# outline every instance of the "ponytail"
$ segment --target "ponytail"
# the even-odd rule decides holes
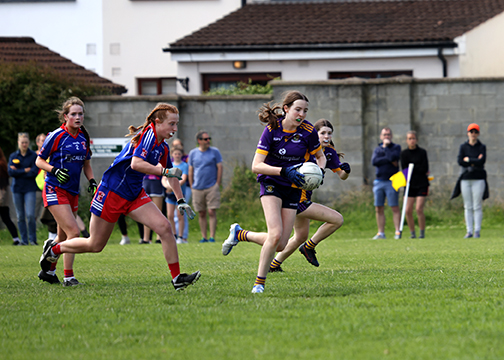
[[[126,137],[134,135],[131,141],[134,146],[137,145],[143,133],[150,124],[155,122],[156,118],[163,121],[168,117],[168,113],[179,114],[177,107],[170,104],[164,103],[158,103],[154,109],[150,112],[145,121],[141,126],[136,127],[132,125],[128,126],[129,134],[125,135]]]

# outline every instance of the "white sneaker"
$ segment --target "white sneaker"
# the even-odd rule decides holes
[[[127,236],[122,236],[122,238],[119,244],[122,245],[130,244],[131,243],[129,237]]]
[[[264,285],[254,285],[254,286],[251,292],[254,293],[263,293],[264,291]]]
[[[228,255],[231,251],[233,247],[237,245],[239,241],[236,238],[236,233],[240,230],[242,230],[238,223],[235,223],[230,226],[230,233],[228,237],[224,242],[222,246],[222,253],[224,256]]]
[[[177,236],[176,239],[176,244],[182,244],[183,243],[183,239]]]

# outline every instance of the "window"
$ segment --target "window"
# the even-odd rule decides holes
[[[256,84],[265,85],[271,80],[281,77],[281,73],[233,73],[229,74],[202,74],[203,87],[203,91],[207,91],[221,87],[227,88],[240,82],[248,83],[250,78],[252,84]]]
[[[96,44],[87,44],[86,47],[86,54],[89,55],[96,55]]]
[[[120,43],[111,43],[110,46],[110,54],[113,55],[120,55]]]
[[[341,79],[355,77],[363,78],[367,79],[386,78],[402,75],[413,76],[413,71],[409,70],[401,70],[397,71],[372,71],[350,72],[329,72],[329,79]]]
[[[119,67],[113,67],[112,70],[112,76],[120,76],[121,74],[121,68]]]
[[[168,77],[170,78],[137,78],[137,93],[140,95],[157,95],[172,94],[176,93],[176,86],[177,82],[176,78]]]

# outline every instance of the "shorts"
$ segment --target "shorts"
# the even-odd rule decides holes
[[[161,179],[144,179],[143,182],[143,187],[146,193],[151,197],[164,197],[165,195],[165,188],[162,186]]]
[[[43,197],[44,207],[47,207],[55,205],[60,205],[67,204],[71,206],[72,212],[76,212],[78,209],[78,205],[79,195],[73,195],[67,191],[61,188],[57,187],[44,183],[44,185],[42,193]]]
[[[91,207],[90,212],[110,223],[116,223],[122,213],[126,215],[132,211],[152,201],[143,188],[137,198],[132,201],[127,200],[110,190],[100,184],[91,203]]]
[[[220,192],[218,182],[211,187],[203,190],[192,189],[193,197],[193,204],[195,212],[205,211],[208,209],[218,209],[220,206]]]
[[[428,194],[429,186],[425,186],[423,187],[410,187],[408,193],[408,197],[426,197]]]
[[[175,195],[173,192],[171,193],[166,194],[165,201],[166,203],[171,205],[175,205],[177,204],[177,200]]]
[[[297,210],[301,197],[301,189],[280,185],[276,183],[269,181],[265,181],[260,183],[260,197],[265,196],[271,195],[280,198],[282,201],[282,208],[295,209]]]
[[[373,184],[374,202],[374,206],[384,206],[385,202],[385,198],[387,199],[387,203],[391,207],[399,205],[399,192],[395,190],[392,186],[392,182],[389,180],[374,180]]]
[[[312,191],[310,191],[302,190],[301,195],[300,202],[299,202],[297,210],[297,214],[299,214],[306,210],[312,203],[311,199],[312,193]]]

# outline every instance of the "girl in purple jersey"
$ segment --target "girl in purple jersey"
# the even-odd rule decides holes
[[[320,242],[328,237],[343,225],[343,218],[341,214],[335,210],[321,204],[311,202],[312,191],[308,191],[302,190],[300,201],[294,226],[294,236],[290,238],[283,251],[277,254],[270,265],[270,272],[283,271],[281,265],[297,248],[302,253],[311,264],[318,267],[319,265],[314,249]],[[347,179],[351,171],[349,163],[340,163],[340,159],[343,155],[336,152],[332,141],[333,127],[331,123],[325,119],[321,119],[316,122],[314,126],[317,131],[327,162],[325,168],[330,170],[335,173],[343,180]],[[247,241],[262,245],[265,241],[267,237],[267,233],[257,233],[241,229],[238,224],[232,224],[230,231],[230,235],[225,242],[232,244],[236,244],[240,241]],[[314,220],[324,222],[315,233],[308,241],[309,229],[310,220]],[[315,161],[312,157],[309,161]]]
[[[304,176],[296,170],[303,162],[307,153],[314,156],[317,164],[323,169],[327,163],[316,132],[312,125],[305,120],[308,109],[308,98],[298,91],[289,91],[285,96],[281,108],[278,104],[271,108],[270,104],[266,104],[260,109],[259,120],[268,125],[264,130],[257,147],[252,166],[252,171],[258,174],[258,180],[260,184],[260,196],[268,230],[266,238],[262,245],[257,277],[251,293],[263,293],[267,274],[276,252],[284,249],[292,231],[301,194],[300,186],[304,184]],[[228,254],[237,241],[224,241],[222,249],[224,255]],[[235,231],[239,227],[235,224],[230,227]],[[282,110],[281,115],[277,110]]]
[[[78,97],[71,97],[63,103],[61,110],[57,110],[62,126],[47,135],[35,163],[40,169],[46,172],[45,182],[43,186],[43,196],[44,206],[50,211],[57,223],[57,236],[54,243],[61,243],[71,238],[79,236],[80,232],[76,217],[77,216],[80,180],[80,176],[82,169],[89,182],[88,192],[95,192],[97,185],[90,162],[91,155],[89,135],[84,127],[84,104]],[[74,254],[67,254],[63,257],[64,269],[64,286],[74,286],[80,284],[73,274]],[[45,271],[40,271],[37,277],[52,284],[60,282],[55,273],[56,269],[56,261]],[[54,241],[46,240],[45,244]]]
[[[198,280],[200,276],[200,271],[190,274],[180,273],[180,269],[176,242],[169,221],[151,200],[142,187],[142,180],[145,174],[150,174],[168,177],[168,181],[176,196],[179,211],[186,212],[190,219],[194,219],[194,213],[183,197],[179,182],[182,173],[179,169],[172,166],[169,155],[169,149],[165,140],[173,136],[177,130],[179,119],[178,109],[174,105],[159,103],[147,117],[144,124],[139,127],[129,126],[130,135],[135,135],[127,146],[123,149],[103,176],[92,202],[91,207],[90,238],[74,238],[59,244],[51,242],[44,246],[44,250],[40,263],[43,270],[56,261],[61,253],[71,253],[101,252],[106,245],[114,228],[115,223],[121,214],[128,215],[134,220],[146,225],[159,235],[162,243],[162,249],[172,276],[172,283],[176,290],[181,290]]]

